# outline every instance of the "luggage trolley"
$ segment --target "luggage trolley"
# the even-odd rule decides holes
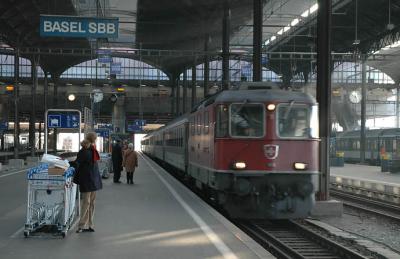
[[[111,155],[108,153],[100,153],[100,159],[98,163],[100,173],[103,179],[108,179],[110,175],[111,172],[112,174],[112,166]]]
[[[72,182],[73,176],[75,171],[73,167],[68,168],[63,175],[54,175],[48,174],[48,164],[42,164],[37,167],[31,168],[27,174],[28,181],[27,216],[25,225],[24,236],[27,237],[32,233],[46,226],[49,227],[51,233],[60,233],[64,238],[74,222],[75,217],[79,212],[79,192],[77,192],[77,185]]]

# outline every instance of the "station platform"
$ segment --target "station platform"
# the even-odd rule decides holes
[[[400,174],[395,174],[387,172],[381,172],[381,167],[375,166],[352,164],[345,164],[344,167],[330,167],[330,181],[331,185],[335,185],[336,187],[350,189],[356,193],[362,193],[375,198],[396,203],[400,202]]]
[[[46,235],[25,238],[22,233],[26,215],[26,193],[27,184],[25,170],[17,171],[13,173],[0,173],[0,244],[1,258],[175,258],[183,258],[187,259],[196,258],[275,258],[259,245],[171,176],[150,159],[140,154],[139,159],[139,166],[134,175],[134,185],[127,185],[124,176],[121,184],[114,184],[111,178],[103,181],[104,188],[97,193],[95,218],[95,233],[75,233],[76,227],[69,231],[66,237]]]
[[[362,165],[356,164],[345,164],[344,167],[330,167],[331,172],[331,176],[352,177],[362,180],[373,181],[381,182],[394,183],[400,184],[400,174],[395,174],[387,172],[381,172],[381,167],[379,166]]]

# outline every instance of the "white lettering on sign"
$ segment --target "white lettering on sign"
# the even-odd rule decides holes
[[[57,32],[70,33],[68,32],[75,33],[86,33],[86,31],[81,27],[83,27],[81,22],[72,22],[64,21],[60,22],[56,21],[44,21],[44,31],[47,32]]]
[[[107,34],[111,34],[115,33],[116,29],[115,28],[115,24],[111,23],[101,23],[89,22],[89,33]]]
[[[115,33],[115,25],[112,23],[108,23],[107,26],[107,32],[111,34]]]
[[[102,34],[106,33],[106,27],[104,23],[99,23],[98,26],[98,33],[102,33]]]
[[[97,31],[96,23],[92,22],[90,22],[89,25],[89,33],[96,33]]]
[[[43,32],[68,33],[78,33],[101,34],[116,34],[116,26],[114,23],[102,22],[89,22],[87,25],[88,27],[86,32],[85,24],[81,22],[77,21],[52,21],[45,20],[43,23]]]
[[[44,21],[44,31],[47,32],[51,32],[52,30],[52,25],[51,21]]]
[[[68,22],[64,21],[62,22],[61,23],[61,31],[64,32],[68,32],[69,30],[69,26]]]
[[[70,32],[75,33],[77,32],[78,27],[78,23],[76,22],[70,22]]]

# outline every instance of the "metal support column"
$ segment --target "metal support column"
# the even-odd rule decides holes
[[[319,5],[317,20],[318,23],[317,28],[317,85],[317,100],[319,104],[319,131],[321,140],[320,145],[320,171],[321,173],[319,183],[320,181],[320,188],[317,199],[322,200],[329,200],[329,179],[330,175],[329,154],[329,149],[331,126],[331,65],[331,24],[332,4],[332,0],[318,0],[318,7]]]
[[[185,67],[183,74],[183,89],[182,106],[182,114],[185,114],[187,109],[187,70]]]
[[[175,75],[172,75],[170,78],[170,82],[171,92],[170,96],[171,100],[171,114],[174,115],[175,113],[175,100],[176,92],[175,94],[176,90],[175,92],[176,87],[175,83],[176,79],[175,80]]]
[[[53,90],[54,88],[53,97],[53,109],[57,109],[58,107],[58,98],[57,100],[58,92],[58,76],[54,76],[53,74],[53,85],[54,83]],[[54,128],[53,133],[53,148],[52,146],[53,152],[55,152],[57,151],[57,136],[58,132],[56,128]],[[45,127],[47,126],[46,124]]]
[[[262,81],[262,55],[261,53],[262,49],[262,45],[263,11],[263,1],[261,0],[253,0],[253,80],[254,82],[258,81]]]
[[[365,161],[365,157],[366,137],[365,127],[366,121],[366,97],[367,99],[366,92],[366,55],[362,55],[362,86],[361,93],[362,97],[361,102],[361,129],[360,134],[361,132],[360,141],[360,163],[364,163]]]
[[[48,109],[48,77],[49,73],[46,71],[44,71],[44,93],[43,91],[44,99],[43,101],[44,105],[44,111],[45,113]],[[44,136],[44,138],[48,138],[48,136]],[[45,117],[43,120],[44,123],[45,119]],[[44,151],[44,147],[43,145],[43,149]],[[46,127],[46,125],[43,126]],[[46,134],[46,132],[43,133]],[[39,138],[40,140],[40,135]]]
[[[42,149],[42,142],[41,138],[42,132],[42,123],[39,119],[39,123],[38,136],[38,142],[39,140],[38,145],[38,150]]]
[[[197,97],[196,88],[197,73],[196,64],[196,60],[195,60],[192,67],[192,82],[191,99],[191,108],[192,108],[196,105],[197,101],[196,102]]]
[[[396,90],[396,128],[399,128],[400,126],[400,119],[399,117],[400,113],[399,108],[400,110],[400,87],[398,82],[396,82],[397,87]]]
[[[222,79],[223,89],[225,90],[229,89],[230,78],[229,71],[229,54],[230,32],[230,21],[231,17],[229,5],[229,1],[225,0],[224,3],[223,18],[222,22],[223,22],[222,28],[223,26],[222,45]]]
[[[20,88],[18,84],[19,76],[19,49],[18,47],[15,51],[14,60],[14,158],[18,159],[19,157],[19,137],[20,133],[19,116],[19,88]]]
[[[36,94],[38,83],[37,68],[39,60],[39,56],[34,56],[31,63],[32,86],[31,91],[31,111],[29,125],[29,143],[31,156],[35,156],[36,140],[35,135],[36,129],[35,130],[36,117]]]
[[[207,51],[208,53],[208,48],[210,40],[210,37],[207,33],[205,40],[204,50],[206,53],[204,57],[204,77],[203,81],[204,93],[203,98],[205,98],[208,94],[209,76],[209,57]]]
[[[179,116],[180,114],[180,82],[179,73],[176,77],[175,81],[176,89],[176,116]]]

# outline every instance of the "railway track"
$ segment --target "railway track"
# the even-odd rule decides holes
[[[300,223],[292,220],[268,221],[262,220],[264,221],[247,221],[237,222],[238,226],[272,253],[279,258],[284,258],[307,259],[311,258],[326,259],[346,259],[371,258],[362,255],[314,231]]]
[[[344,206],[371,213],[384,217],[395,220],[400,222],[400,206],[396,205],[395,204],[377,200],[369,197],[363,196],[358,195],[360,194],[353,194],[348,192],[335,189],[331,188],[329,193],[334,197],[338,198],[343,201]]]

